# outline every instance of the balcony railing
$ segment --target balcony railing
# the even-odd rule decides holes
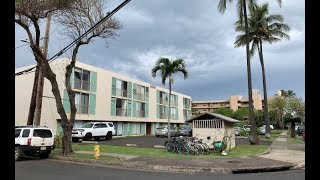
[[[90,106],[86,105],[76,104],[77,114],[88,114],[89,112],[88,113],[89,107]]]
[[[145,101],[145,94],[143,94],[137,93],[137,99],[143,101]]]
[[[74,79],[74,89],[84,90],[86,91],[90,91],[90,82],[88,81],[83,81],[78,79]]]
[[[116,96],[124,97],[128,97],[127,94],[128,96],[128,91],[123,89],[116,89]]]
[[[166,119],[167,117],[167,113],[160,113],[160,119]]]
[[[136,117],[145,117],[145,111],[141,111],[137,110],[136,113]]]
[[[117,108],[116,111],[116,116],[127,116],[127,109]]]
[[[164,99],[160,99],[160,104],[167,105],[168,103],[168,101]]]

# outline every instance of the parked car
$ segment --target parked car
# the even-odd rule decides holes
[[[184,126],[178,129],[178,135],[182,136],[186,136],[191,137],[192,135],[192,127],[190,126]]]
[[[112,122],[87,122],[89,123],[85,123],[81,128],[77,128],[72,130],[72,141],[74,142],[78,142],[80,138],[81,139],[86,140],[91,140],[93,137],[95,140],[99,140],[99,139],[104,137],[107,140],[111,140],[113,135],[115,135],[115,130],[114,126]]]
[[[303,136],[304,131],[304,127],[302,126],[298,126],[295,131],[297,135],[301,136],[302,134]]]
[[[47,127],[33,126],[19,126],[15,127],[15,161],[17,161],[21,159],[21,157],[28,156],[37,156],[41,158],[48,158],[50,153],[55,147],[54,142],[54,138],[53,133],[51,129]]]
[[[241,128],[239,127],[234,127],[234,131],[236,136],[240,136],[240,132]]]
[[[156,127],[155,133],[156,137],[165,136],[169,135],[168,134],[168,126],[161,126],[157,128]],[[170,129],[170,136],[178,136],[178,130],[174,128],[171,126]]]
[[[265,134],[266,129],[266,125],[262,125],[259,129],[259,134]],[[274,129],[273,125],[270,125],[270,129],[273,130]]]

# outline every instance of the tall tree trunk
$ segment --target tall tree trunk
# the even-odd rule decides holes
[[[295,138],[295,121],[293,120],[291,120],[291,138]]]
[[[266,74],[264,64],[263,54],[262,43],[261,39],[260,38],[259,43],[260,48],[257,50],[259,50],[259,54],[262,72],[263,81],[263,85],[264,101],[263,115],[265,122],[266,127],[265,132],[265,136],[266,138],[270,138],[271,134],[270,122],[268,110],[268,106],[267,91],[266,78]]]
[[[248,24],[247,13],[246,0],[243,0],[243,13],[245,22],[246,40],[246,49],[247,67],[248,85],[249,104],[249,121],[251,126],[250,131],[251,129],[251,137],[250,143],[254,145],[254,144],[258,144],[258,141],[257,130],[254,118],[253,109],[252,89],[251,68],[251,64],[249,54],[249,39]]]
[[[169,105],[167,106],[169,106],[168,110],[169,108],[168,113],[168,140],[170,140],[170,123],[171,109],[170,104],[171,106],[171,76],[169,76]]]
[[[33,125],[35,109],[36,107],[36,100],[38,84],[39,70],[39,63],[37,63],[36,71],[35,71],[33,87],[31,98],[29,109],[27,124],[28,125]]]

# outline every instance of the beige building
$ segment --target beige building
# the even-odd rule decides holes
[[[208,112],[212,112],[214,109],[223,108],[228,108],[234,110],[234,111],[241,107],[248,107],[249,105],[249,100],[247,99],[242,98],[244,97],[237,95],[233,95],[235,96],[229,96],[231,97],[227,100],[222,100],[202,101],[192,101],[192,108],[200,113]],[[262,110],[263,106],[263,101],[264,101],[261,95],[258,90],[253,90],[252,96],[253,100],[253,104],[254,108],[258,110]]]
[[[76,95],[76,100],[77,112],[74,127],[76,128],[89,121],[109,121],[114,123],[117,135],[129,135],[154,134],[155,128],[167,122],[168,102],[169,90],[133,78],[109,71],[83,63],[77,62],[71,76],[71,84]],[[34,78],[34,73],[30,73],[15,77],[15,125],[26,125],[30,103],[32,89]],[[60,121],[60,117],[57,111],[54,97],[51,91],[51,85],[49,81],[45,79],[44,85],[41,120],[41,124],[50,127],[58,134],[62,132]],[[191,97],[174,91],[172,91],[171,114],[171,123],[175,126],[184,122],[191,116]],[[69,61],[68,59],[60,59],[54,61],[50,64],[57,77],[58,84],[64,107],[68,115],[70,114],[70,107],[64,83],[65,68]],[[29,68],[30,66],[16,69],[16,73]]]

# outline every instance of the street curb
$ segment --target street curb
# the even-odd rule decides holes
[[[293,167],[289,168],[293,170],[301,169],[305,169],[305,162],[301,162],[299,163],[295,163]]]
[[[122,162],[118,163],[98,162],[95,160],[82,160],[71,158],[63,158],[55,157],[50,159],[64,162],[75,163],[83,163],[88,165],[109,166],[116,168],[125,168],[137,170],[154,171],[162,172],[183,173],[199,173],[222,174],[230,174],[251,173],[266,172],[275,171],[279,171],[295,169],[300,169],[304,167],[304,163],[299,163],[299,165],[287,165],[269,166],[261,167],[239,168],[221,168],[199,167],[194,167],[172,166],[150,165],[146,165],[146,162],[142,161],[129,162],[123,161],[119,158]]]
[[[269,149],[264,152],[260,153],[254,156],[258,156],[268,154],[272,151],[272,149],[269,145]]]

